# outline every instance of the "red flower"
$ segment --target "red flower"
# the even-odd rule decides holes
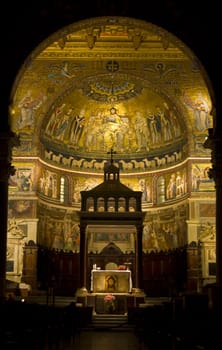
[[[106,295],[105,295],[104,299],[105,303],[112,302],[117,298],[112,294],[108,294]]]

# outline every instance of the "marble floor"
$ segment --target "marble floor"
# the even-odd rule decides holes
[[[72,350],[76,349],[81,350],[145,350],[144,346],[142,349],[139,335],[136,331],[135,326],[128,324],[127,314],[123,315],[116,315],[112,314],[110,315],[98,314],[94,313],[90,324],[83,328],[76,334],[74,338],[73,347],[67,347],[62,350]]]
[[[142,349],[139,343],[139,339],[134,332],[128,331],[97,331],[82,331],[76,339],[73,349],[84,350],[137,350]],[[71,350],[71,348],[63,349],[64,350]]]

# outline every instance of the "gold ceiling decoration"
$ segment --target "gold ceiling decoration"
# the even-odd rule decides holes
[[[128,76],[130,75],[115,73],[115,75],[106,74],[106,75],[93,76],[87,79],[87,81],[82,90],[84,95],[96,101],[104,103],[108,103],[121,102],[125,100],[128,100],[138,95],[142,92],[141,80],[136,79],[132,80],[132,78]]]

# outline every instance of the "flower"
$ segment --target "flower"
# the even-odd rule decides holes
[[[117,298],[112,294],[108,294],[106,295],[105,295],[104,299],[105,303],[111,303]]]
[[[116,297],[112,294],[108,293],[110,294],[105,295],[104,299],[105,307],[105,312],[108,313],[112,313],[114,312],[116,308],[115,301]]]

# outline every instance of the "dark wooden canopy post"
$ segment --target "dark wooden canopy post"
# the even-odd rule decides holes
[[[143,227],[140,223],[139,225],[136,225],[135,245],[136,263],[136,276],[135,280],[136,288],[139,289],[143,288],[143,268],[142,257],[143,253],[142,244],[142,239]]]
[[[81,283],[80,287],[86,287],[87,285],[87,249],[86,230],[86,225],[80,223],[80,285]]]

